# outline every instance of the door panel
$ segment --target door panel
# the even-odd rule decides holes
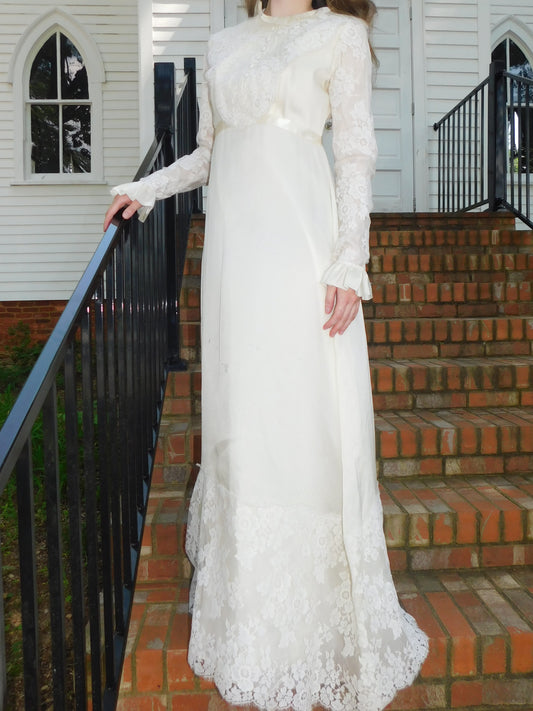
[[[411,211],[413,207],[413,155],[411,53],[410,3],[405,0],[381,0],[372,35],[375,50],[379,61],[374,88],[373,107],[379,155],[374,185],[374,211]]]
[[[247,18],[247,13],[244,1],[242,0],[224,0],[225,18],[225,26],[232,26],[242,21]]]

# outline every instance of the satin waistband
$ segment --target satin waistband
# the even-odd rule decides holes
[[[282,117],[276,117],[268,116],[252,125],[271,125],[287,131],[299,136],[307,140],[317,143],[321,143],[322,137],[309,129],[303,129],[293,120]],[[217,136],[225,130],[233,128],[234,129],[239,130],[240,127],[233,126],[224,122],[219,122],[215,128],[215,137]]]

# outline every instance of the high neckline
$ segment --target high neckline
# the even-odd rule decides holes
[[[268,23],[275,24],[289,24],[297,21],[304,18],[310,17],[314,15],[318,12],[318,9],[312,9],[307,11],[290,15],[282,16],[275,16],[267,15],[262,9],[260,17],[263,21]]]

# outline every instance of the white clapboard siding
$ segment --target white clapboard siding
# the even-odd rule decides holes
[[[444,115],[479,83],[485,71],[480,65],[479,37],[480,33],[480,4],[487,0],[424,0],[424,33],[425,65],[421,66],[414,62],[414,81],[424,81],[426,86],[426,115],[428,131],[427,136],[420,137],[427,140],[427,150],[429,173],[429,184],[428,205],[430,209],[436,209],[438,192],[437,177],[438,146],[436,133],[431,129],[432,125]]]
[[[72,0],[54,4],[74,19],[95,42],[104,64],[107,79],[103,86],[103,179],[99,184],[13,185],[14,171],[14,111],[12,86],[7,81],[10,60],[19,40],[28,27],[55,6],[47,0],[24,2],[17,0],[1,0],[0,8],[0,300],[49,299],[65,299],[69,297],[101,238],[103,215],[110,201],[109,190],[112,185],[131,179],[140,163],[139,136],[139,55],[137,3],[130,0]]]
[[[194,57],[197,62],[198,77],[201,82],[204,67],[203,58],[205,54],[207,42],[211,29],[210,0],[190,0],[186,3],[181,3],[174,0],[160,0],[153,3],[153,53],[155,61],[163,61],[174,62],[177,70],[177,80],[180,81],[183,75],[183,62],[185,57]]]
[[[517,20],[528,28],[533,36],[533,3],[514,0],[507,2],[502,2],[502,0],[492,0],[491,5],[491,28],[496,28],[503,22],[508,19]],[[530,54],[533,54],[533,45],[530,44],[531,37],[522,39],[530,41],[527,44],[530,50]],[[493,37],[493,48],[499,37]]]

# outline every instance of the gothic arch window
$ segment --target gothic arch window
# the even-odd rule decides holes
[[[102,84],[105,80],[103,65],[96,44],[81,26],[66,12],[55,9],[29,27],[19,41],[10,65],[9,78],[13,86],[15,125],[15,182],[47,184],[62,183],[103,182],[102,141]]]
[[[62,32],[56,30],[42,45],[32,63],[27,90],[27,112],[29,116],[31,140],[31,172],[35,174],[82,173],[91,173],[91,118],[92,110],[89,92],[87,71],[83,57],[73,42]]]
[[[496,46],[492,53],[492,61],[499,60],[504,62],[506,68],[509,72],[526,78],[533,79],[533,70],[530,62],[525,53],[512,37],[507,36]]]
[[[530,173],[533,169],[533,87],[507,79],[508,142],[511,171],[517,173]],[[491,60],[503,62],[506,71],[515,76],[533,80],[533,72],[532,63],[526,52],[526,43],[523,44],[517,31],[528,32],[527,28],[517,26],[511,27],[507,25],[505,34],[498,42],[492,52]]]

